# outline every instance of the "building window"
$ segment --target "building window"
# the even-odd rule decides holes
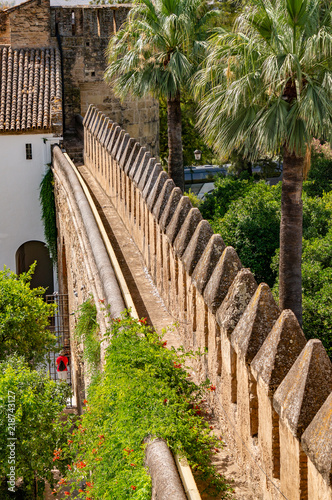
[[[26,144],[26,159],[28,160],[32,160],[32,144]]]

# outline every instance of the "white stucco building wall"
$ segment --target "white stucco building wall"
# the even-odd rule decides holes
[[[16,273],[15,253],[23,243],[34,240],[45,242],[44,233],[41,217],[41,209],[39,199],[39,186],[47,168],[47,164],[51,162],[51,145],[59,142],[62,138],[53,136],[53,134],[20,134],[16,135],[0,135],[0,230],[0,270],[5,265]],[[26,159],[26,144],[32,144],[32,159]]]

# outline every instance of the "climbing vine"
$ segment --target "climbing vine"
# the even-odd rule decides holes
[[[151,479],[144,465],[144,439],[152,435],[165,439],[172,451],[187,457],[194,471],[218,492],[218,498],[228,498],[230,490],[222,477],[216,473],[211,463],[211,457],[222,446],[222,442],[212,435],[207,413],[204,407],[204,390],[216,390],[209,382],[199,387],[193,383],[184,367],[187,354],[165,348],[167,343],[155,332],[145,325],[145,319],[135,320],[124,313],[122,319],[111,319],[111,327],[105,338],[109,343],[106,353],[104,371],[89,386],[85,409],[77,427],[58,459],[68,466],[68,474],[58,484],[65,496],[70,497],[74,490],[79,491],[76,498],[88,500],[106,499],[121,500],[132,498],[143,500],[151,500]]]
[[[99,326],[97,322],[97,310],[92,298],[91,297],[79,306],[79,313],[80,313],[77,324],[75,328],[75,336],[78,341],[83,343],[84,348],[82,355],[83,359],[87,362],[88,369],[90,374],[94,374],[99,367],[100,357],[100,342],[98,336]]]
[[[42,214],[42,218],[46,243],[52,260],[55,265],[57,262],[57,238],[56,215],[56,210],[54,192],[54,181],[52,169],[50,167],[44,176],[40,185],[40,195],[39,197],[41,205]]]

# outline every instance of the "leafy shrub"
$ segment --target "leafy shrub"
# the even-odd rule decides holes
[[[244,197],[255,185],[252,179],[248,180],[242,180],[232,176],[221,176],[216,178],[215,187],[212,193],[206,195],[204,202],[200,207],[203,217],[209,220],[223,217],[229,209],[231,203]]]
[[[310,197],[303,192],[303,236],[306,241],[313,238],[324,237],[327,233],[331,219],[332,213],[332,193],[328,193],[321,197]]]
[[[275,271],[270,266],[272,257],[279,246],[280,211],[279,190],[278,188],[267,186],[264,182],[260,182],[251,186],[245,193],[243,197],[237,199],[230,204],[227,211],[223,217],[219,219],[214,218],[212,225],[215,232],[219,232],[223,238],[226,245],[232,245],[237,251],[243,265],[250,268],[259,282],[264,280],[272,287],[276,276]]]
[[[144,439],[149,436],[157,436],[165,439],[173,451],[187,456],[192,466],[201,476],[206,477],[226,495],[228,488],[222,478],[216,475],[210,464],[211,448],[222,443],[211,436],[209,426],[202,418],[203,410],[200,405],[203,389],[192,383],[183,367],[184,356],[172,350],[165,349],[165,342],[145,324],[145,320],[137,321],[124,314],[122,319],[113,320],[109,337],[110,343],[106,353],[106,363],[104,371],[89,387],[87,406],[78,428],[69,442],[66,461],[71,460],[66,480],[68,492],[78,488],[80,498],[123,500],[133,497],[142,500],[151,498],[151,480],[144,466]]]
[[[28,272],[18,276],[5,267],[0,273],[0,360],[4,359],[11,354],[16,353],[23,356],[31,363],[35,364],[44,360],[44,356],[50,351],[55,344],[56,338],[47,327],[49,324],[49,316],[53,316],[56,305],[50,304],[46,304],[41,296],[46,292],[44,288],[40,287],[32,289],[30,287],[30,281],[36,264],[33,264]]]
[[[96,372],[100,362],[100,341],[98,337],[99,326],[97,322],[97,310],[92,298],[91,296],[87,301],[80,305],[79,309],[80,315],[75,328],[75,334],[76,340],[83,343],[83,350],[82,357],[87,363],[89,373],[92,374]]]
[[[54,466],[54,449],[61,449],[67,438],[70,422],[60,421],[59,417],[71,392],[69,386],[65,383],[57,383],[49,379],[49,375],[40,371],[32,370],[22,357],[13,356],[7,360],[0,362],[0,478],[5,478],[9,476],[12,457],[8,444],[14,442],[15,470],[15,478],[23,478],[27,498],[32,498],[35,477],[38,481],[41,496],[37,498],[44,498],[42,494],[44,479],[52,483],[53,479],[52,470]],[[0,492],[1,498],[5,498],[5,492]],[[15,493],[7,498],[17,498]],[[64,468],[60,465],[60,471],[64,474]],[[10,441],[9,438],[17,438]]]
[[[189,197],[189,198],[191,202],[193,207],[200,208],[202,202],[201,201],[192,191],[193,190],[189,189],[189,192],[185,192],[184,195]]]

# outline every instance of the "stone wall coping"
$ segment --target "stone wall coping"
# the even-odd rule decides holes
[[[146,152],[147,152],[147,148],[143,147],[141,147],[131,167],[128,171],[128,174],[129,178],[133,180],[136,174],[137,170],[138,170]]]
[[[122,153],[121,157],[119,161],[119,165],[122,170],[124,170],[130,156],[134,148],[136,143],[135,139],[129,137],[129,139]]]
[[[175,189],[175,185],[173,180],[169,178],[168,178],[163,186],[159,196],[152,211],[152,213],[155,217],[157,221],[158,223],[164,211],[168,201],[171,195],[171,191]]]
[[[263,383],[270,396],[272,396],[293,365],[299,355],[306,344],[306,340],[302,330],[294,314],[291,310],[283,310],[279,317],[251,364],[251,370],[255,378]]]
[[[143,190],[139,187],[142,186],[142,180],[144,185],[152,171],[156,162],[155,158],[152,158],[151,154],[147,151],[144,155],[139,167],[136,171],[135,175],[133,178],[133,182],[136,187],[141,190]]]
[[[237,353],[239,357],[244,359],[246,363],[250,363],[258,352],[279,316],[280,312],[275,302],[271,291],[267,284],[261,282],[233,332],[231,338],[231,343],[234,349]]]
[[[134,160],[139,152],[141,147],[139,143],[135,140],[133,138],[134,144],[134,145],[132,149],[124,166],[124,170],[125,174],[129,176],[129,172],[133,166]]]
[[[130,139],[130,135],[127,133],[125,133],[122,139],[122,141],[119,148],[115,158],[118,163],[120,164],[120,160],[123,154]]]
[[[302,447],[304,451],[321,474],[329,486],[332,486],[332,392],[304,432],[301,439]]]
[[[149,177],[146,182],[146,183],[142,192],[142,197],[146,202],[152,190],[156,183],[159,176],[163,171],[161,165],[158,163],[156,163]]]
[[[219,260],[211,273],[209,281],[206,283],[203,294],[204,299],[207,305],[212,312],[215,313],[222,303],[226,296],[233,281],[242,267],[242,265],[238,256],[233,247],[226,247],[224,250]]]
[[[332,391],[332,365],[322,344],[318,339],[311,339],[307,343],[284,379],[274,394],[273,405],[281,420],[286,423],[292,434],[299,439],[325,401]]]
[[[204,251],[213,235],[214,234],[210,224],[206,220],[202,219],[199,223],[181,259],[183,263],[184,267],[187,272],[190,277],[195,269]]]
[[[90,242],[91,248],[94,258],[101,280],[104,291],[107,304],[109,304],[112,317],[120,317],[125,308],[125,304],[112,266],[98,227],[82,188],[71,166],[58,146],[53,147],[53,156],[56,167],[60,169],[64,176],[68,181],[67,188],[71,190],[85,225],[87,236]]]
[[[226,296],[217,310],[216,317],[217,322],[220,328],[229,338],[249,303],[257,288],[257,284],[253,275],[249,269],[241,268],[236,275],[227,292]]]
[[[163,233],[164,232],[165,234],[166,229],[171,221],[172,218],[180,201],[182,198],[182,192],[180,188],[179,187],[175,187],[172,191],[167,202],[165,209],[161,216],[159,221],[159,225]]]
[[[222,254],[225,249],[225,245],[223,240],[220,234],[213,234],[208,243],[198,263],[193,272],[192,277],[192,281],[195,286],[200,294],[202,295],[206,286],[208,282],[211,277],[213,271],[219,261]]]
[[[156,179],[154,186],[151,181],[150,186],[151,191],[148,195],[146,199],[147,206],[150,212],[152,212],[155,205],[158,199],[164,185],[169,178],[168,174],[162,170],[159,174],[157,180]]]
[[[175,210],[174,214],[169,223],[169,224],[166,228],[166,234],[172,246],[182,226],[188,214],[192,208],[191,200],[186,196],[182,196]]]
[[[181,258],[185,251],[199,223],[203,218],[198,208],[191,208],[180,229],[174,241],[173,247],[176,255]]]

